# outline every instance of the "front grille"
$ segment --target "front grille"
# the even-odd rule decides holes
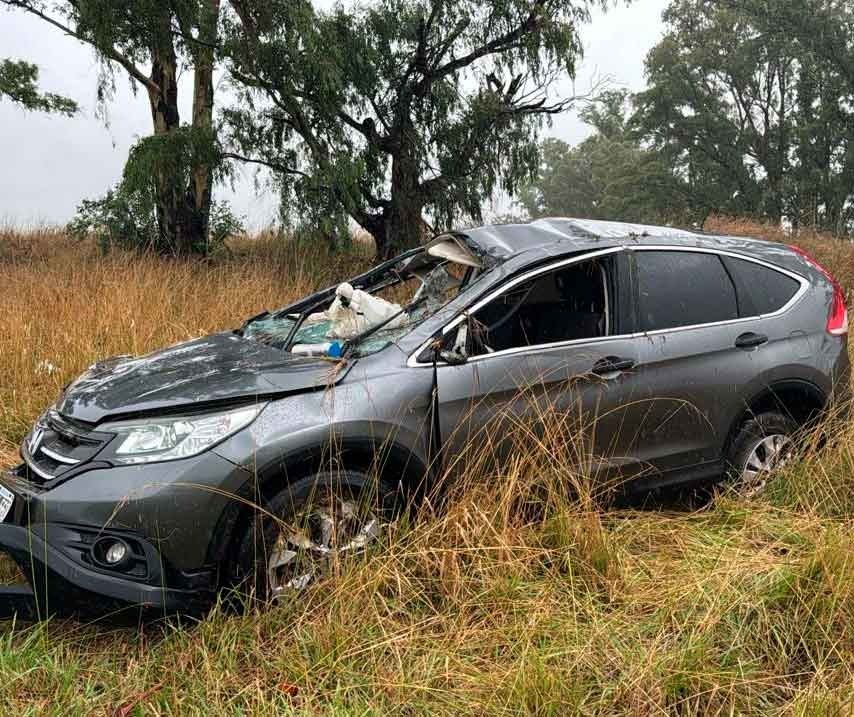
[[[83,424],[71,422],[52,409],[38,422],[22,446],[21,453],[25,463],[29,480],[35,483],[45,483],[59,478],[92,460],[113,436],[95,431]]]

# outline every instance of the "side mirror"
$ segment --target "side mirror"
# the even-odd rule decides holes
[[[444,349],[439,350],[438,358],[449,365],[462,365],[466,363],[468,359],[467,351],[468,325],[467,321],[460,325],[454,344],[450,350]]]
[[[467,363],[468,357],[461,353],[459,353],[455,350],[440,350],[438,353],[438,359],[449,365],[456,366]]]

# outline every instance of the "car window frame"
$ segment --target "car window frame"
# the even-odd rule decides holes
[[[736,288],[737,293],[739,296],[739,303],[740,309],[743,304],[758,310],[755,299],[755,295],[750,286],[736,273],[738,269],[737,261],[745,261],[744,257],[736,257],[729,256],[723,257],[723,262]],[[770,271],[774,271],[788,279],[794,280],[791,276],[772,267],[761,267]],[[759,312],[759,316],[767,316],[774,312],[765,313]],[[782,304],[781,308],[785,306],[791,298]],[[744,296],[743,300],[741,297],[742,293]],[[796,294],[797,290],[792,295]]]
[[[559,346],[584,342],[597,341],[609,337],[609,333],[616,322],[611,312],[617,304],[612,297],[612,287],[610,286],[609,275],[605,267],[600,264],[599,269],[604,295],[604,306],[606,322],[605,335],[580,339],[567,339],[560,341],[520,346],[469,356],[468,361],[484,356],[508,355],[535,348]],[[514,288],[518,283],[511,284],[504,285],[502,292],[498,292],[489,301],[479,302],[476,308],[467,309],[467,313],[475,313]],[[551,266],[551,270],[540,272],[535,276],[528,279],[528,281],[535,280],[539,277],[557,272],[567,265]],[[522,281],[523,286],[526,281]]]
[[[799,283],[799,288],[791,298],[779,309],[771,313],[751,315],[732,319],[658,329],[647,331],[637,331],[635,336],[651,336],[710,327],[732,325],[744,322],[776,317],[789,311],[803,296],[809,288],[810,281],[802,275],[766,261],[744,254],[728,250],[705,247],[694,247],[659,245],[628,246],[627,248],[632,254],[645,251],[660,251],[714,254],[720,257],[729,257],[750,262],[780,273],[791,278]],[[633,295],[636,309],[639,309],[639,284],[637,270],[637,263],[633,258],[632,266]],[[738,283],[729,276],[736,294],[737,306],[740,302]],[[730,274],[725,262],[721,262],[728,276]]]
[[[542,275],[551,273],[567,266],[594,260],[601,257],[625,253],[628,247],[618,246],[563,258],[519,273],[485,293],[442,328],[443,338],[460,326],[468,315],[476,313],[479,309],[518,285]],[[565,347],[626,338],[630,334],[620,334],[562,341],[524,346],[468,357],[467,364],[486,359],[534,351],[544,351],[557,350]],[[431,338],[418,347],[410,356],[407,362],[409,367],[432,367],[434,362],[419,362],[418,358],[434,339]],[[608,281],[603,277],[606,293],[606,304],[609,311],[613,311],[614,307],[618,304]],[[609,317],[609,328],[619,324],[613,315]],[[436,365],[445,366],[446,362],[436,361]],[[620,289],[618,283],[615,290],[619,297]]]
[[[645,335],[653,335],[659,332],[668,332],[682,327],[705,326],[725,323],[745,318],[740,315],[740,297],[737,285],[730,273],[721,253],[717,252],[702,252],[690,251],[679,253],[714,254],[721,271],[725,277],[735,304],[735,318],[717,320],[704,322],[700,324],[689,324],[672,326],[658,329],[642,329],[644,322],[642,308],[643,303],[640,290],[641,268],[633,248],[631,261],[632,267],[634,313],[635,327],[638,334]],[[674,253],[667,249],[649,249],[657,253]],[[647,250],[646,246],[641,248]]]
[[[468,357],[466,364],[495,357],[534,351],[551,351],[573,346],[638,338],[708,327],[730,325],[767,318],[771,318],[787,313],[804,295],[812,284],[805,276],[753,256],[729,250],[716,248],[659,244],[643,245],[625,244],[566,257],[520,273],[488,291],[446,324],[441,331],[443,338],[460,325],[466,317],[514,286],[536,276],[570,265],[614,254],[624,254],[628,259],[628,267],[624,269],[617,260],[615,295],[613,299],[622,304],[627,296],[631,298],[630,305],[618,309],[621,313],[620,321],[612,317],[618,327],[626,320],[628,331],[614,335],[517,348],[494,353]],[[674,251],[712,254],[745,260],[784,274],[799,282],[800,287],[793,297],[782,307],[773,313],[748,316],[730,320],[647,331],[638,331],[638,294],[637,266],[631,254],[640,251]],[[431,337],[420,345],[407,359],[407,366],[413,368],[427,368],[447,366],[445,361],[418,362],[418,358],[436,338]],[[629,287],[621,285],[623,279],[631,283]]]

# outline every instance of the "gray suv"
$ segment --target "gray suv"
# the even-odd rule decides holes
[[[99,362],[70,384],[38,421],[21,446],[22,464],[5,475],[0,490],[0,548],[14,558],[29,582],[0,592],[3,614],[100,613],[144,606],[160,613],[204,610],[224,586],[240,585],[267,599],[304,586],[335,557],[363,550],[404,505],[415,503],[445,466],[504,410],[530,414],[526,401],[547,398],[554,411],[578,411],[597,426],[591,445],[597,475],[625,475],[637,489],[730,476],[748,489],[758,488],[788,451],[792,434],[845,394],[849,382],[845,296],[830,274],[802,251],[779,244],[658,227],[571,219],[549,219],[521,225],[491,226],[445,234],[337,287],[330,287],[281,310],[256,316],[240,327],[136,358],[121,357]]]

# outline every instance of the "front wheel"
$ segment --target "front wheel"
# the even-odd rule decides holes
[[[729,475],[737,492],[744,497],[754,497],[764,492],[769,482],[791,457],[794,451],[793,437],[799,426],[790,418],[778,412],[767,412],[749,419],[742,425],[731,445],[728,457]]]
[[[262,601],[274,601],[292,592],[302,590],[315,580],[338,570],[344,560],[363,554],[369,546],[379,540],[399,512],[398,492],[382,481],[373,481],[365,474],[353,471],[319,473],[299,480],[281,490],[254,517],[238,542],[230,570],[232,583],[240,585],[249,594]]]

